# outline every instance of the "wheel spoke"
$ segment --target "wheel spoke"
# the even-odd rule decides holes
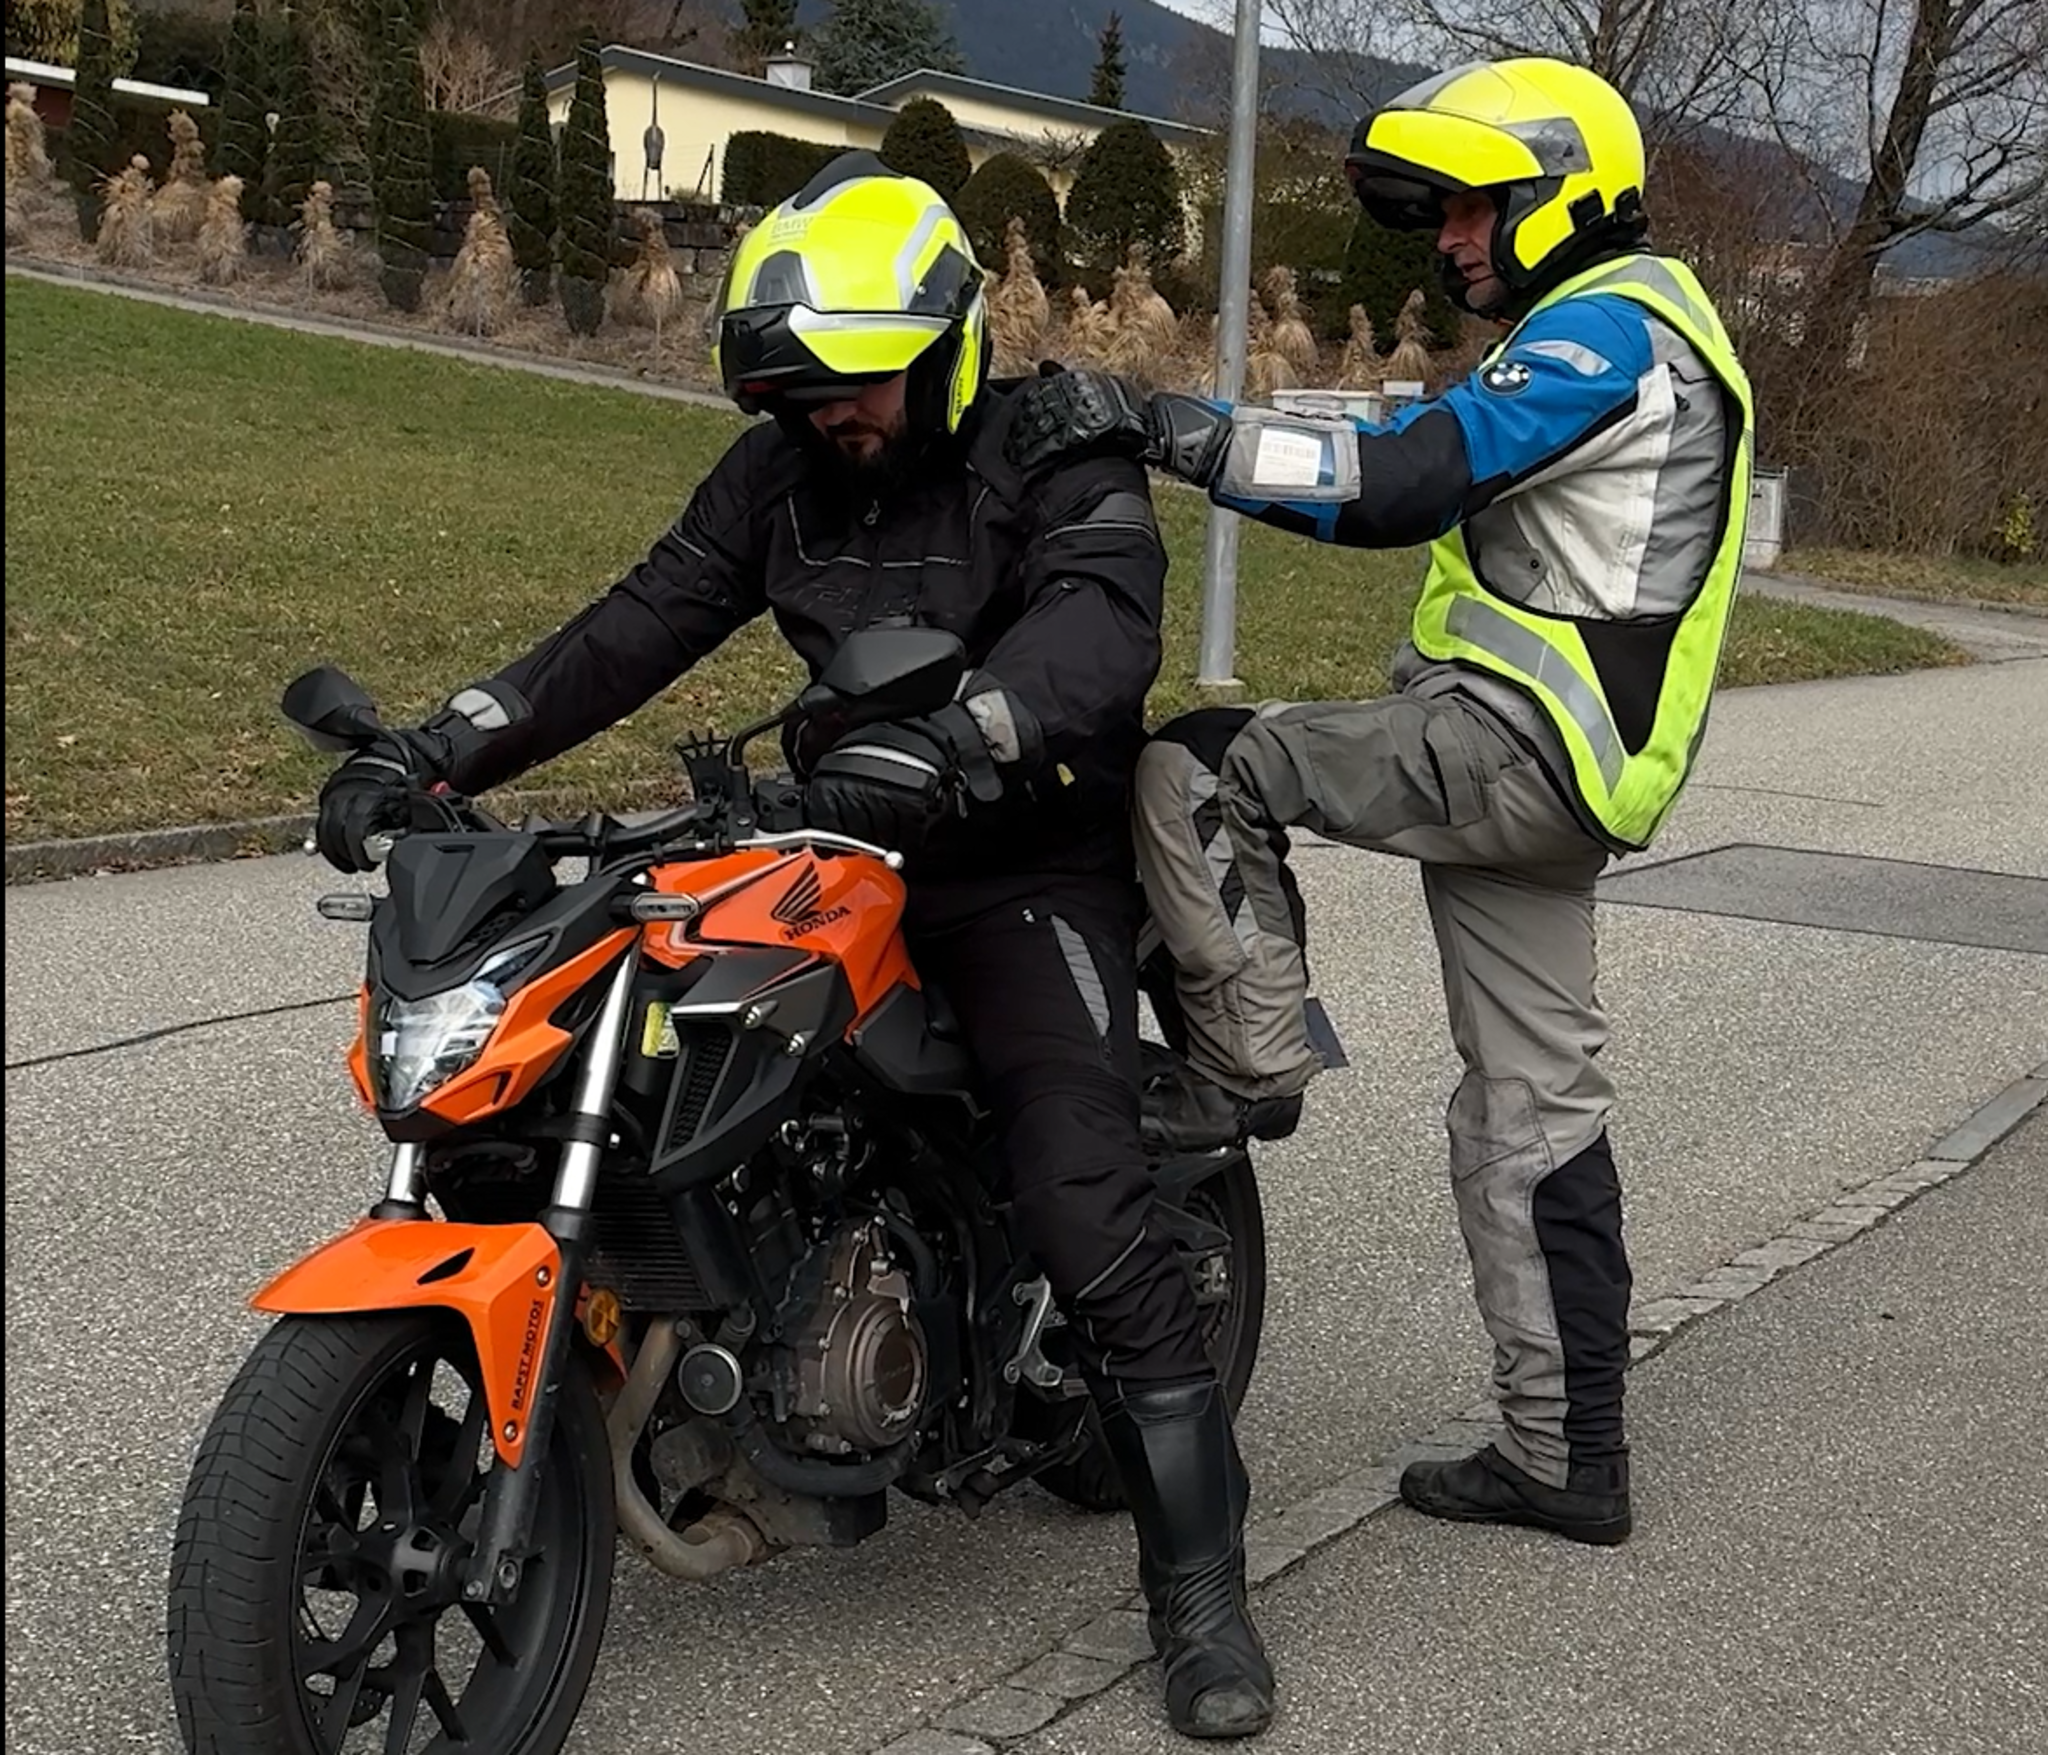
[[[433,1496],[432,1511],[435,1516],[453,1522],[465,1508],[479,1478],[477,1459],[489,1415],[488,1407],[481,1391],[472,1388],[468,1406],[454,1440],[446,1474]]]
[[[416,1521],[423,1497],[415,1448],[408,1445],[404,1435],[384,1409],[372,1404],[363,1409],[363,1426],[373,1443],[377,1483],[378,1515],[380,1522],[404,1525]]]
[[[401,1637],[398,1661],[389,1668],[395,1673],[390,1684],[391,1712],[385,1739],[385,1755],[406,1755],[423,1696],[427,1666],[424,1654],[418,1654],[413,1641]]]
[[[390,1633],[397,1618],[395,1601],[389,1597],[378,1598],[360,1596],[346,1629],[334,1640],[307,1640],[301,1668],[306,1675],[325,1674],[334,1676],[338,1685],[346,1676],[359,1675],[382,1640]]]
[[[424,1428],[431,1400],[435,1360],[430,1357],[424,1357],[415,1364],[399,1413],[398,1430],[405,1442],[405,1453],[417,1462],[422,1456]]]
[[[484,1605],[463,1603],[463,1610],[491,1658],[501,1665],[509,1668],[516,1663],[516,1654],[497,1623],[494,1611]]]
[[[335,1687],[320,1718],[320,1734],[324,1740],[332,1740],[333,1747],[339,1749],[346,1738],[367,1671],[367,1665],[359,1665],[345,1679],[337,1678]]]
[[[444,1732],[457,1744],[469,1741],[467,1730],[455,1703],[437,1668],[427,1670],[424,1680],[426,1702]]]

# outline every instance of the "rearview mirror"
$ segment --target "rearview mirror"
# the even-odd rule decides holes
[[[330,665],[300,675],[287,687],[281,702],[282,713],[315,748],[332,752],[349,752],[364,746],[383,732],[383,724],[371,699],[344,671]]]
[[[859,630],[845,639],[818,681],[799,701],[799,709],[808,713],[830,711],[845,719],[868,722],[935,712],[954,699],[967,668],[963,642],[947,631],[929,628],[876,628]]]

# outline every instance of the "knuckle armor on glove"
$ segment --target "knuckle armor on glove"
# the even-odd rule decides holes
[[[879,845],[904,850],[917,848],[948,807],[950,790],[957,771],[947,751],[930,737],[907,725],[886,724],[854,732],[819,757],[806,790],[806,816],[811,825]]]
[[[1082,370],[1038,380],[1026,387],[1005,446],[1011,463],[1028,471],[1067,453],[1110,453],[1143,459],[1152,446],[1152,430],[1145,406],[1121,380],[1107,373]]]
[[[421,764],[409,738],[398,733],[378,739],[339,764],[320,792],[315,837],[316,846],[329,863],[344,871],[367,871],[375,864],[367,849],[368,838],[377,832],[403,826],[409,818],[411,793],[422,783]]]

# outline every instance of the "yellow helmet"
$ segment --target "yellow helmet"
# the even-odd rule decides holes
[[[712,357],[727,392],[744,412],[838,399],[858,387],[910,372],[908,412],[918,431],[955,433],[986,382],[990,343],[983,290],[985,277],[959,219],[931,186],[892,170],[867,151],[838,156],[796,194],[769,211],[739,243],[716,312],[719,327]]]
[[[1402,92],[1358,125],[1345,166],[1362,205],[1380,223],[1399,229],[1438,229],[1447,195],[1476,190],[1492,196],[1499,214],[1493,236],[1493,267],[1513,297],[1527,298],[1600,255],[1639,243],[1646,228],[1642,205],[1645,160],[1640,130],[1629,104],[1613,86],[1588,69],[1553,59],[1525,58],[1463,64]],[[1456,297],[1463,277],[1446,275]]]

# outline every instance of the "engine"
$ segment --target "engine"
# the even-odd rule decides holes
[[[831,1242],[815,1307],[789,1338],[795,1382],[786,1428],[810,1450],[832,1455],[886,1449],[915,1431],[927,1396],[930,1364],[927,1342],[914,1311],[915,1290],[909,1273],[890,1256],[884,1225],[873,1218],[849,1222]]]

